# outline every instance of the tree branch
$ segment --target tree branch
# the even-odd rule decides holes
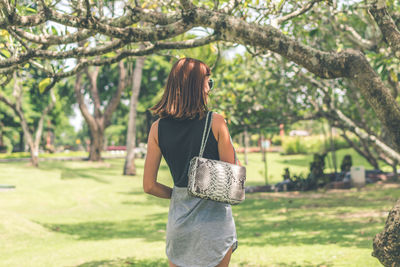
[[[333,110],[338,117],[347,127],[353,131],[362,138],[370,141],[383,150],[390,158],[395,159],[400,162],[400,154],[387,145],[383,142],[377,137],[373,135],[366,133],[359,128],[353,121],[343,114],[340,110],[336,109],[337,110]]]
[[[356,125],[359,123],[354,122],[338,109],[332,107],[328,105],[328,112],[323,112],[324,117],[331,119],[336,119],[337,121],[342,123],[344,127],[350,130],[359,136],[360,140],[368,140],[388,154],[388,156],[392,158],[397,157],[400,159],[400,154],[391,148],[374,135],[370,133],[369,129],[365,128],[364,129],[365,123],[364,126]],[[306,75],[300,75],[313,84],[324,90],[326,97],[329,97],[326,87],[322,82],[320,82],[313,78]],[[364,149],[370,153],[368,148],[364,145]],[[360,154],[365,156],[367,152],[363,153],[359,152]]]
[[[68,51],[59,52],[47,50],[30,50],[21,54],[17,57],[11,57],[0,61],[0,68],[7,68],[14,65],[26,63],[28,61],[33,58],[58,59],[73,58],[71,57],[78,58],[100,55],[110,52],[122,47],[127,44],[120,40],[116,40],[105,45],[94,47],[80,47],[74,48]],[[196,47],[211,43],[220,39],[220,35],[216,34],[206,37],[178,42],[155,42],[152,49],[142,50],[125,50],[119,53],[127,56],[139,55],[144,55],[152,53],[158,50],[169,49],[184,49]],[[112,63],[118,62],[117,60]]]
[[[345,130],[343,128],[342,131],[343,131],[341,135],[354,150],[361,155],[366,159],[367,159],[370,164],[375,168],[379,169],[379,166],[377,160],[372,155],[369,150],[361,150],[359,146],[352,141],[347,135]],[[360,143],[361,142],[364,140],[360,139]],[[363,144],[364,149],[366,148]]]
[[[116,56],[108,58],[96,59],[90,60],[84,59],[80,60],[76,66],[71,70],[67,72],[57,73],[56,74],[51,71],[41,68],[45,73],[55,81],[58,81],[62,79],[76,74],[84,68],[88,66],[99,66],[116,63],[123,59],[127,57],[136,56],[142,56],[151,54],[156,52],[160,50],[171,49],[186,49],[201,46],[218,40],[218,35],[212,35],[203,38],[188,40],[180,42],[157,42],[154,44],[142,49],[127,50],[123,50],[119,52]],[[46,88],[45,91],[47,91],[51,88]]]
[[[85,6],[85,11],[86,19],[88,20],[91,16],[91,10],[89,0],[84,0]]]
[[[309,10],[313,7],[315,3],[321,2],[323,0],[313,0],[304,5],[303,7],[293,12],[282,17],[280,17],[276,19],[276,23],[277,25],[281,24],[286,21],[291,19],[302,14],[303,14]]]
[[[94,30],[99,33],[115,38],[117,38],[129,42],[154,41],[163,40],[179,35],[189,30],[192,26],[191,24],[182,20],[177,21],[165,26],[137,28],[112,26],[111,24],[106,24],[94,17],[90,17],[89,19],[84,19],[74,16],[62,14],[52,9],[47,9],[50,15],[50,19],[63,25],[82,29]]]
[[[42,135],[43,125],[44,120],[48,113],[52,110],[54,106],[56,101],[55,96],[53,91],[50,91],[50,102],[42,112],[41,116],[38,123],[37,129],[35,135],[35,144],[39,145],[41,136]]]
[[[74,86],[74,91],[78,104],[83,116],[88,123],[89,127],[97,127],[97,125],[94,118],[93,117],[90,113],[84,101],[83,95],[81,91],[82,89],[82,73],[80,72],[78,72],[76,78]]]
[[[33,141],[32,134],[29,128],[28,123],[25,117],[24,113],[22,109],[22,90],[18,76],[16,71],[14,71],[13,76],[14,85],[13,86],[13,95],[15,98],[15,103],[10,102],[12,101],[6,101],[8,100],[3,97],[2,99],[8,106],[12,108],[15,113],[16,116],[20,119],[20,123],[22,128],[24,132],[24,135],[28,143],[32,143],[33,145]]]
[[[78,31],[75,33],[69,34],[62,36],[48,35],[50,34],[37,35],[29,33],[22,29],[15,27],[10,28],[19,36],[31,42],[40,44],[51,45],[56,45],[67,44],[81,41],[95,35],[95,31],[84,30]]]
[[[379,40],[375,40],[373,41],[365,39],[352,27],[347,25],[340,24],[339,27],[340,29],[345,30],[348,34],[349,39],[354,43],[364,49],[369,50],[374,50],[377,46],[377,44]]]
[[[89,71],[89,68],[87,67],[86,66],[85,71],[90,82],[90,90],[91,94],[94,104],[94,114],[95,118],[101,118],[102,114],[101,109],[101,103],[98,91],[97,84],[97,80],[99,72],[99,66],[96,66],[93,71]]]
[[[386,4],[385,0],[374,0],[371,5],[369,10],[381,30],[384,37],[388,44],[392,49],[397,58],[400,58],[400,33],[396,25],[386,9]]]
[[[120,40],[115,40],[106,45],[91,48],[89,47],[80,47],[74,48],[68,51],[61,52],[46,50],[29,50],[26,52],[15,57],[13,57],[0,61],[0,68],[7,68],[17,64],[21,64],[26,63],[29,59],[34,58],[61,59],[72,58],[77,58],[100,55],[111,52],[127,44]]]
[[[43,15],[36,15],[37,21],[42,22],[46,19],[57,22],[63,25],[75,27],[81,29],[93,30],[98,33],[120,39],[124,44],[132,42],[142,42],[150,41],[154,43],[153,47],[148,47],[147,51],[154,50],[158,41],[167,39],[181,34],[197,26],[211,28],[216,32],[221,34],[221,39],[228,42],[232,42],[270,50],[300,65],[321,78],[331,79],[344,77],[352,80],[356,86],[367,100],[391,135],[396,149],[400,151],[400,107],[369,63],[367,59],[359,50],[345,50],[338,53],[321,51],[310,46],[305,45],[300,41],[291,38],[272,26],[249,23],[242,18],[211,10],[196,7],[188,0],[181,0],[182,12],[182,19],[167,25],[139,28],[113,26],[112,23],[118,20],[100,20],[92,15],[89,19],[63,14],[43,5]],[[0,61],[0,69],[25,62],[29,59],[35,57],[61,58],[70,57],[81,57],[90,56],[92,52],[99,54],[106,53],[105,51],[99,51],[96,47],[79,53],[73,52],[60,53],[49,51],[43,52],[29,51],[18,57]],[[21,24],[18,20],[6,21],[7,26]],[[131,52],[118,54],[120,60]],[[396,51],[396,42],[391,42]],[[144,50],[136,54],[145,55]],[[385,39],[390,39],[385,33]],[[115,51],[118,48],[110,48]]]
[[[106,108],[104,114],[104,126],[107,127],[110,123],[111,116],[114,111],[117,107],[120,101],[120,99],[122,92],[126,87],[126,80],[127,82],[126,73],[126,69],[122,60],[118,63],[119,71],[119,80],[118,87],[117,91],[113,94],[112,98]]]
[[[1,81],[0,87],[4,87],[11,82],[12,78],[12,74],[8,73],[7,74],[3,76],[3,77],[7,78],[2,82]]]
[[[45,13],[43,9],[38,9],[38,13],[34,15],[20,16],[16,13],[16,11],[15,7],[10,7],[5,0],[1,0],[0,3],[0,7],[3,13],[4,13],[3,20],[0,20],[0,28],[5,29],[10,26],[26,27],[30,27],[42,24],[46,21],[46,18]]]
[[[125,16],[126,18],[122,18],[110,24],[112,25],[121,27],[132,24],[139,21],[151,23],[158,25],[168,25],[178,21],[182,19],[182,14],[179,12],[170,12],[167,14],[159,12],[152,10],[136,7],[132,7],[128,5],[126,7],[130,13]]]
[[[361,121],[357,123],[368,133],[372,133],[371,132],[363,115],[366,114],[366,110],[360,105],[360,100],[361,98],[358,91],[357,92],[356,88],[350,88],[349,93],[348,92],[350,99],[352,99],[353,100],[356,106],[358,113],[359,117],[360,115]]]
[[[2,92],[0,92],[0,101],[2,102],[12,109],[15,113],[16,114],[18,114],[18,111],[16,105],[10,101],[7,97],[2,94]]]

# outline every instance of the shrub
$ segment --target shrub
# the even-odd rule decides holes
[[[13,149],[13,145],[11,140],[6,136],[3,136],[4,147],[1,149],[6,151],[4,152],[8,154],[10,154],[11,153]]]
[[[323,135],[318,135],[314,136],[309,136],[303,137],[293,136],[295,137],[285,136],[282,140],[282,148],[284,154],[300,154],[323,153],[331,150],[330,140],[325,138]],[[335,137],[333,138],[335,149],[337,150],[350,147],[346,140],[341,137]],[[351,141],[357,143],[356,139]]]
[[[276,135],[272,137],[271,142],[272,144],[278,146],[282,145],[282,140],[281,136],[277,135]]]
[[[336,149],[337,150],[345,148],[349,148],[350,146],[344,138],[340,137],[336,137],[335,139],[334,137],[334,145]],[[351,138],[353,142],[353,143],[357,144],[358,142],[359,141],[355,138]]]
[[[306,142],[304,142],[304,138],[296,137],[284,137],[282,141],[282,145],[283,153],[286,154],[290,155],[291,154],[306,154],[308,153],[307,149]]]

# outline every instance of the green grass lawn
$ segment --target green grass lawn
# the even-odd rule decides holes
[[[165,231],[169,202],[142,193],[142,177],[144,160],[137,160],[138,175],[134,177],[122,176],[123,159],[111,159],[101,163],[78,161],[61,162],[55,161],[40,162],[39,169],[32,168],[25,162],[0,163],[0,184],[16,185],[16,190],[0,191],[0,266],[168,266],[165,252]],[[233,207],[239,241],[239,249],[232,255],[231,266],[381,266],[378,260],[372,257],[372,237],[383,229],[387,213],[400,195],[399,185],[371,185],[358,192],[354,190],[298,193],[264,193],[248,194],[245,203]],[[274,182],[280,181],[283,167],[289,166],[294,173],[308,170],[310,156],[282,156],[271,152],[268,157],[270,180]],[[255,185],[264,183],[260,154],[250,154],[248,168],[248,185]],[[169,170],[163,160],[159,174],[159,181],[171,185]],[[353,162],[359,164],[358,159],[353,158]]]
[[[88,152],[84,151],[68,151],[68,152],[42,153],[39,154],[39,158],[50,158],[81,157],[88,157]],[[28,152],[16,152],[12,153],[0,153],[0,159],[4,159],[23,158],[30,158],[30,153]],[[120,154],[116,154],[109,151],[104,151],[103,153],[102,151],[102,156],[113,156],[118,155]]]

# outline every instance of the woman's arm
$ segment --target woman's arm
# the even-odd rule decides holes
[[[147,146],[147,151],[144,168],[143,181],[143,186],[144,192],[148,193],[157,197],[171,199],[172,188],[164,185],[157,182],[157,176],[160,163],[162,155],[158,143],[158,125],[159,119],[153,123],[149,134]]]
[[[223,116],[216,113],[213,113],[213,123],[212,127],[214,128],[217,133],[218,151],[220,160],[223,161],[230,163],[235,164],[234,159],[234,150],[233,145],[231,142],[229,131],[227,125]],[[239,162],[236,164],[242,166],[239,160],[236,160]]]

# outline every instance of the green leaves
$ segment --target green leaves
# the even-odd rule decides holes
[[[9,51],[5,49],[1,49],[0,52],[3,57],[8,58],[11,56],[10,52]]]
[[[42,94],[45,90],[47,87],[48,86],[51,84],[51,80],[50,78],[46,78],[42,80],[39,84],[39,92]]]

